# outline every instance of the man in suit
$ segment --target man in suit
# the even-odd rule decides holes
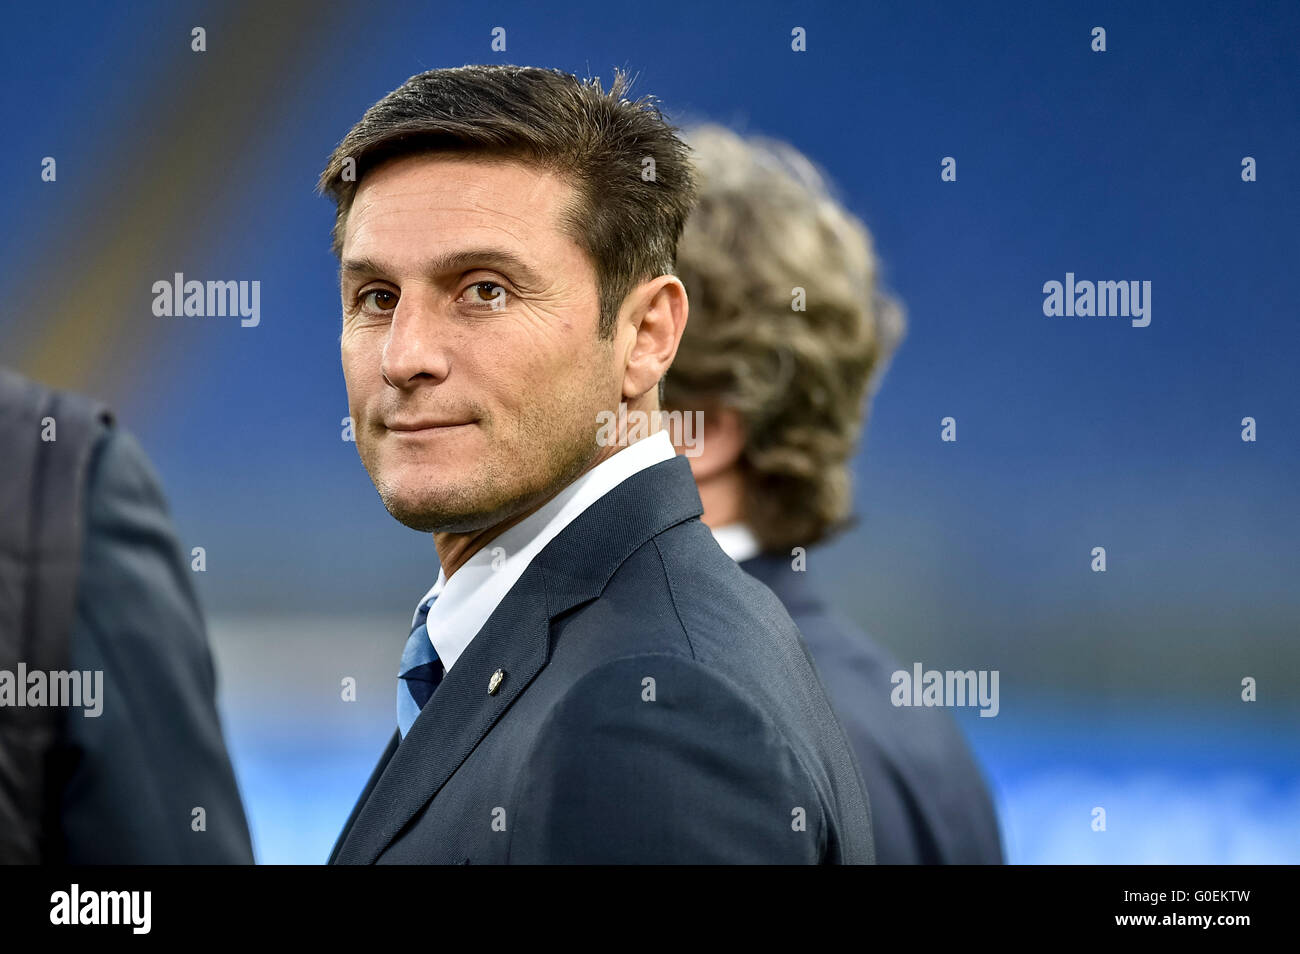
[[[139,864],[252,864],[253,856],[247,824],[215,707],[216,680],[207,637],[186,561],[182,558],[157,478],[139,445],[98,402],[70,393],[50,390],[0,368],[0,556],[0,767],[0,863]],[[43,706],[16,705],[3,688],[5,673],[79,673],[77,699],[47,698]],[[20,693],[31,687],[9,683]]]
[[[703,502],[703,518],[727,554],[776,593],[797,623],[855,751],[871,801],[877,863],[1002,863],[997,820],[987,788],[956,723],[944,709],[893,706],[891,675],[903,667],[887,652],[825,603],[808,581],[806,550],[845,525],[851,506],[849,463],[862,430],[867,401],[904,330],[901,308],[878,290],[877,265],[868,230],[831,197],[824,179],[806,158],[785,144],[759,139],[746,140],[719,126],[703,126],[688,134],[699,176],[699,201],[679,244],[679,272],[692,302],[692,317],[666,385],[666,404],[679,413],[699,410],[704,423],[689,457]],[[795,287],[806,293],[802,307],[791,305]]]
[[[333,245],[341,260],[342,360],[359,453],[388,511],[404,525],[432,535],[442,569],[416,608],[405,650],[394,662],[397,728],[334,848],[335,863],[871,862],[869,804],[853,758],[790,617],[771,593],[727,558],[704,525],[689,466],[658,426],[659,388],[687,320],[687,297],[673,271],[676,241],[695,194],[687,151],[650,100],[630,102],[622,75],[609,91],[556,70],[475,65],[420,73],[371,108],[332,153],[319,185],[338,204]]]

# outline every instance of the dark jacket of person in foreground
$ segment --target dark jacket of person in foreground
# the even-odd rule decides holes
[[[673,457],[630,476],[580,514],[539,553],[434,692],[403,739],[395,732],[330,857],[335,864],[594,863],[872,863],[871,814],[857,767],[795,626],[774,595],[728,558],[699,519],[701,503],[685,457]]]
[[[48,390],[0,368],[0,680],[7,671],[13,691],[18,673],[82,672],[87,686],[102,672],[94,717],[86,705],[49,705],[0,705],[0,863],[253,863],[248,828],[215,708],[215,673],[187,563],[182,559],[157,480],[137,441],[114,427],[110,412],[84,397]]]

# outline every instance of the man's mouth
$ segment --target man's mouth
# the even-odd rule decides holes
[[[473,425],[474,421],[459,421],[434,419],[426,420],[400,421],[389,422],[385,425],[390,431],[405,432],[419,432],[443,430]]]

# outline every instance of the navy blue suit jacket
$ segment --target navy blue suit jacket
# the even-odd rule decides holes
[[[891,703],[892,674],[904,667],[845,618],[831,610],[808,584],[806,572],[793,570],[789,557],[766,553],[739,565],[767,585],[781,600],[799,627],[854,751],[871,800],[876,859],[879,864],[951,863],[1000,864],[1003,860],[997,819],[985,782],[953,718],[942,708],[896,707]]]
[[[583,512],[541,551],[455,663],[400,744],[395,732],[330,856],[332,863],[862,863],[873,861],[870,812],[856,764],[795,626],[776,597],[725,555],[698,518],[702,509],[687,460],[679,456],[634,474]],[[503,674],[495,693],[488,690],[496,672]]]

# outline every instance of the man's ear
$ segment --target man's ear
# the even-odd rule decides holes
[[[664,275],[641,284],[626,298],[615,336],[626,359],[622,394],[625,401],[636,401],[656,388],[675,357],[688,318],[688,302],[684,287],[676,276]]]
[[[702,411],[703,427],[698,435],[696,453],[687,454],[695,481],[699,482],[734,468],[742,456],[746,441],[745,426],[740,413],[728,407],[714,406]],[[687,453],[683,447],[677,446],[678,453]],[[682,414],[694,413],[683,409]]]

